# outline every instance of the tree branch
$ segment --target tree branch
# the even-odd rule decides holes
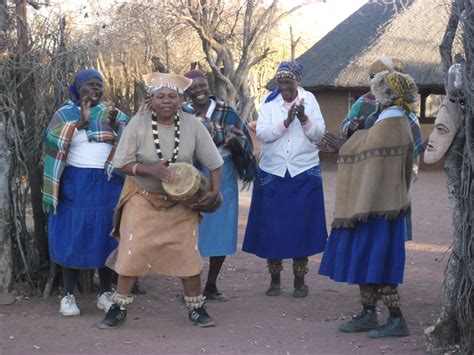
[[[257,64],[264,59],[269,55],[273,53],[276,53],[276,51],[270,51],[270,49],[268,46],[261,55],[257,56],[249,63],[249,67],[252,67]]]
[[[460,10],[459,5],[456,0],[451,4],[450,15],[448,22],[442,41],[439,47],[441,58],[442,63],[444,67],[444,70],[447,74],[449,67],[453,64],[452,57],[452,48],[457,29],[459,22],[459,18]],[[445,86],[447,89],[447,75],[445,78]]]
[[[250,31],[251,25],[251,20],[253,12],[254,4],[253,0],[248,0],[246,8],[244,17],[243,40],[244,47],[245,49],[245,45],[249,42]]]

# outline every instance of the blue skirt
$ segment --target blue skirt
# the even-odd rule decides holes
[[[282,259],[306,257],[323,251],[327,240],[322,178],[319,166],[315,166],[293,177],[287,172],[284,178],[267,173],[259,168],[259,179],[254,183],[253,192],[248,221],[242,250],[267,259]]]
[[[203,213],[203,219],[199,226],[199,241],[198,243],[200,252],[203,257],[216,256],[224,256],[236,253],[238,222],[238,185],[234,165],[231,156],[226,156],[224,159],[220,190],[224,198],[222,206],[215,213]],[[206,168],[199,164],[194,164],[208,176],[209,172]]]
[[[112,229],[114,209],[118,201],[123,183],[123,178],[115,175],[109,181],[104,169],[82,168],[67,166],[64,171],[61,178],[57,214],[50,213],[48,227],[49,249],[51,259],[62,266],[81,269],[104,267],[107,256],[118,246],[116,240],[109,235]]]
[[[407,211],[406,216],[406,226],[407,232],[405,241],[411,241],[412,239],[412,216],[411,209]]]
[[[354,284],[382,283],[389,284],[401,284],[403,280],[405,257],[405,240],[407,231],[406,224],[406,215],[401,215],[398,219],[391,221],[381,217],[369,219],[367,223],[358,223],[355,228],[342,228],[332,229],[320,266],[319,274],[327,276],[336,281]]]

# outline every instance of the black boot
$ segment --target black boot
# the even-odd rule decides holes
[[[110,308],[105,317],[101,322],[99,325],[100,330],[101,329],[107,329],[116,328],[126,320],[127,312],[127,308],[121,306],[115,303],[110,307]]]

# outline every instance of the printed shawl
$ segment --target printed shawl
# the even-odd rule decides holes
[[[75,128],[75,124],[80,116],[80,107],[70,101],[59,109],[53,116],[45,132],[45,152],[43,182],[43,210],[48,214],[51,210],[56,214],[59,194],[59,185],[62,174],[66,165],[67,158]],[[113,167],[111,163],[116,146],[121,135],[129,120],[128,116],[119,111],[116,118],[120,126],[119,132],[116,134],[112,129],[109,123],[108,116],[108,111],[104,102],[98,105],[90,108],[90,115],[89,126],[86,131],[89,141],[93,140],[99,142],[108,142],[114,146],[104,166],[104,168],[110,177],[113,172]]]
[[[213,138],[214,143],[219,147],[225,144],[225,140],[227,132],[232,133],[236,136],[228,142],[226,147],[231,151],[232,158],[239,178],[245,183],[250,183],[257,175],[257,167],[255,157],[253,153],[253,145],[250,134],[245,123],[239,117],[235,109],[222,101],[218,101],[215,97],[210,97],[216,101],[216,106],[211,116],[210,120],[215,127]],[[198,113],[192,107],[190,102],[183,107],[183,111],[194,114]]]
[[[336,188],[336,202],[333,228],[353,228],[357,222],[365,222],[371,217],[383,216],[388,219],[396,219],[402,211],[406,211],[409,207],[408,191],[410,182],[413,161],[412,156],[413,147],[411,131],[406,116],[385,119],[368,129],[356,131],[352,136],[341,148],[339,154]]]
[[[370,91],[359,98],[352,106],[349,112],[340,125],[341,129],[346,132],[349,125],[356,117],[363,116],[366,117],[359,127],[359,129],[367,129],[373,126],[377,119],[380,113],[380,108],[375,98]],[[424,150],[421,127],[415,112],[409,112],[408,119],[412,133],[414,145],[413,154],[413,164],[418,168],[420,157]]]

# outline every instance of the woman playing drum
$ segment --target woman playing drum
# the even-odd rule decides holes
[[[128,176],[123,189],[114,219],[114,235],[120,239],[115,261],[110,257],[110,263],[119,275],[117,293],[114,298],[114,303],[100,325],[101,328],[114,328],[126,319],[128,305],[133,299],[130,294],[137,277],[150,274],[158,274],[180,277],[182,281],[185,295],[184,300],[189,312],[189,320],[202,327],[214,326],[214,321],[207,313],[204,307],[204,298],[201,293],[200,276],[202,262],[198,247],[198,231],[199,211],[207,209],[215,203],[219,195],[222,159],[207,130],[196,118],[179,110],[182,103],[182,94],[192,81],[183,76],[173,74],[151,73],[144,77],[149,93],[149,109],[136,115],[122,137],[113,161],[113,165]],[[193,157],[198,158],[210,171],[211,189],[196,203],[190,208],[169,198],[163,190],[163,182],[172,182],[174,178],[168,166],[176,162],[192,163]]]

